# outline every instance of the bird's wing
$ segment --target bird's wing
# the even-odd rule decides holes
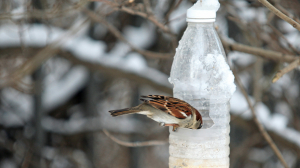
[[[148,100],[142,99],[141,100],[153,106],[153,107],[165,112],[179,119],[184,119],[191,115],[192,115],[192,109],[193,107],[184,101],[176,98],[166,96],[156,95],[149,95],[147,96],[143,96],[141,97],[153,99],[152,100]]]

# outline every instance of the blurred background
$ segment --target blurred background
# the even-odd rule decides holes
[[[185,21],[186,11],[196,0],[100,0],[93,2],[85,0],[0,0],[0,168],[82,168],[168,168],[168,128],[159,127],[157,123],[143,116],[135,115],[122,116],[115,118],[111,117],[107,110],[129,107],[139,104],[139,96],[150,94],[172,95],[172,88],[168,80],[175,50],[187,25]],[[300,101],[299,94],[300,75],[299,67],[284,75],[276,82],[271,81],[277,72],[296,60],[300,53],[300,38],[299,31],[275,15],[256,0],[220,0],[221,6],[217,14],[216,28],[221,38],[227,54],[228,62],[246,89],[255,109],[257,117],[267,130],[290,167],[300,168]],[[282,167],[278,159],[258,130],[241,90],[237,86],[237,90],[231,100],[230,164],[232,168],[278,168]],[[269,0],[274,6],[299,23],[300,11],[300,0]],[[162,142],[158,145],[132,148],[118,144],[104,133],[103,128],[112,136],[124,142],[150,141],[155,140]]]

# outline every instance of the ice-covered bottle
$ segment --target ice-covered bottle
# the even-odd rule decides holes
[[[235,90],[234,77],[227,63],[224,50],[217,33],[213,26],[219,5],[218,0],[199,0],[195,5],[188,10],[187,15],[188,26],[182,38],[179,43],[174,59],[169,80],[174,86],[173,90],[174,96],[183,100],[189,103],[201,113],[203,118],[203,129],[195,130],[180,128],[174,133],[170,128],[170,135],[169,139],[170,145],[169,151],[170,155],[169,162],[169,168],[176,168],[182,167],[187,168],[229,168],[229,140],[230,125],[229,127],[230,116],[229,112],[230,108],[229,101]]]

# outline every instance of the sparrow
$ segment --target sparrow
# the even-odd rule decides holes
[[[160,126],[173,126],[174,133],[178,127],[194,129],[200,129],[203,123],[201,114],[196,109],[186,102],[177,98],[159,95],[149,95],[147,96],[140,96],[143,98],[148,98],[151,100],[139,99],[144,102],[137,106],[129,108],[114,110],[109,111],[112,116],[118,116],[126,114],[140,114],[145,115],[150,118],[158,122]]]

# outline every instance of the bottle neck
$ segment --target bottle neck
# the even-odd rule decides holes
[[[215,22],[216,19],[214,18],[186,18],[186,21],[189,22],[199,23],[200,22],[207,22],[208,23]]]
[[[213,27],[214,26],[214,22],[188,22],[188,26],[194,27],[193,26],[210,27]]]

